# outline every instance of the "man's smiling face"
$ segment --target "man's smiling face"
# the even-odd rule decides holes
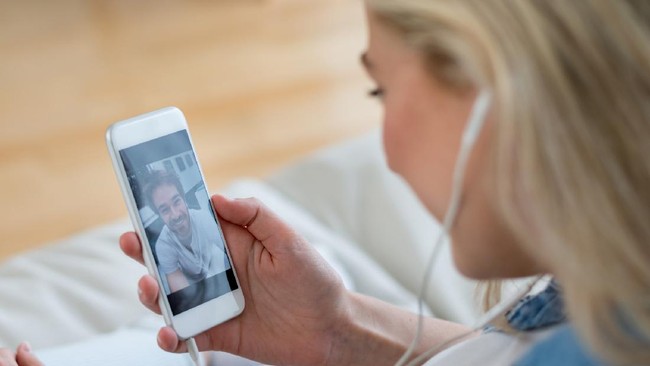
[[[170,230],[181,240],[188,239],[191,235],[191,225],[187,206],[184,197],[178,190],[175,185],[169,184],[162,184],[153,191],[152,197],[152,201],[158,213]]]

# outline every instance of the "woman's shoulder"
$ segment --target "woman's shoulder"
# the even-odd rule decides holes
[[[605,364],[590,353],[580,340],[573,327],[569,324],[559,326],[550,336],[533,345],[514,365],[519,366],[558,365],[593,366],[604,366]]]
[[[546,329],[524,332],[516,334],[508,334],[500,332],[489,332],[458,344],[440,353],[429,361],[425,366],[478,365],[491,366],[512,365],[519,366],[564,365],[589,366],[604,366],[605,364],[598,360],[587,351],[570,324],[561,324]]]
[[[492,332],[484,333],[477,337],[464,341],[441,352],[429,361],[426,366],[478,365],[491,366],[513,365],[531,350],[534,345],[552,335],[555,331],[555,327],[547,329],[527,332],[514,335],[500,332]]]
[[[427,365],[434,366],[469,364],[530,366],[545,365],[604,365],[588,352],[580,340],[574,329],[567,320],[561,287],[554,281],[550,281],[544,290],[536,294],[524,297],[505,316],[509,327],[515,330],[514,334],[503,333],[489,326],[482,335],[454,346],[434,357]]]
[[[530,348],[514,365],[519,366],[554,365],[605,365],[589,354],[574,329],[568,321],[561,287],[555,280],[551,280],[547,287],[539,293],[522,299],[511,311],[506,314],[506,318],[510,327],[521,332],[545,329],[552,326],[553,331],[549,336],[534,343]]]

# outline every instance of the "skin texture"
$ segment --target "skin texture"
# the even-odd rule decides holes
[[[415,331],[417,316],[388,304],[346,290],[337,275],[309,244],[256,199],[234,200],[215,195],[213,199],[246,301],[246,308],[240,316],[195,337],[201,350],[221,350],[271,364],[300,365],[392,365],[407,348]],[[426,70],[418,53],[408,47],[389,29],[368,12],[369,41],[364,64],[379,88],[374,94],[379,95],[384,108],[383,141],[390,168],[405,178],[428,209],[437,218],[442,220],[451,192],[451,178],[461,136],[477,92],[456,93],[436,82]],[[452,232],[452,250],[457,267],[468,276],[481,279],[534,275],[542,267],[519,250],[513,237],[500,220],[491,200],[488,156],[494,120],[491,114],[473,152],[466,175],[461,210]],[[428,317],[423,323],[423,337],[415,353],[469,331],[463,326]],[[158,284],[151,276],[144,276],[138,283],[140,301],[153,312],[160,313]],[[172,352],[186,352],[185,344],[178,340],[173,329],[164,326],[158,334],[159,347]],[[120,245],[125,254],[142,263],[142,247],[133,232],[122,235]]]

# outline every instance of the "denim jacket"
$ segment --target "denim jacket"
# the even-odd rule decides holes
[[[555,281],[551,281],[547,288],[538,294],[525,297],[510,311],[506,315],[507,322],[512,328],[521,331],[528,331],[539,330],[553,326],[558,326],[556,330],[546,339],[536,344],[520,359],[513,365],[518,366],[563,365],[594,366],[604,366],[605,364],[590,353],[578,337],[573,328],[567,321],[560,287]]]

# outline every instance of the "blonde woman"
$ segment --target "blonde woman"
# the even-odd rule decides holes
[[[615,365],[650,364],[650,190],[650,2],[639,0],[366,0],[370,41],[362,61],[378,87],[370,93],[381,99],[384,107],[384,145],[390,167],[406,179],[432,214],[442,221],[452,193],[452,175],[461,145],[461,137],[480,95],[489,95],[487,114],[465,171],[458,214],[450,232],[455,263],[460,272],[475,279],[498,280],[550,273],[554,279],[544,291],[526,298],[496,318],[487,330],[473,332],[464,326],[430,318],[424,320],[422,335],[412,358],[439,344],[427,365]],[[346,291],[332,269],[291,228],[256,200],[230,200],[216,195],[215,201],[248,304],[242,316],[196,337],[202,349],[222,350],[266,363],[284,365],[395,365],[414,337],[418,316],[370,298]],[[158,288],[150,276],[140,280],[141,302],[157,313]],[[174,352],[185,351],[172,330],[164,327],[157,338],[161,348]],[[141,262],[140,245],[134,233],[126,233],[120,242],[125,253]]]

